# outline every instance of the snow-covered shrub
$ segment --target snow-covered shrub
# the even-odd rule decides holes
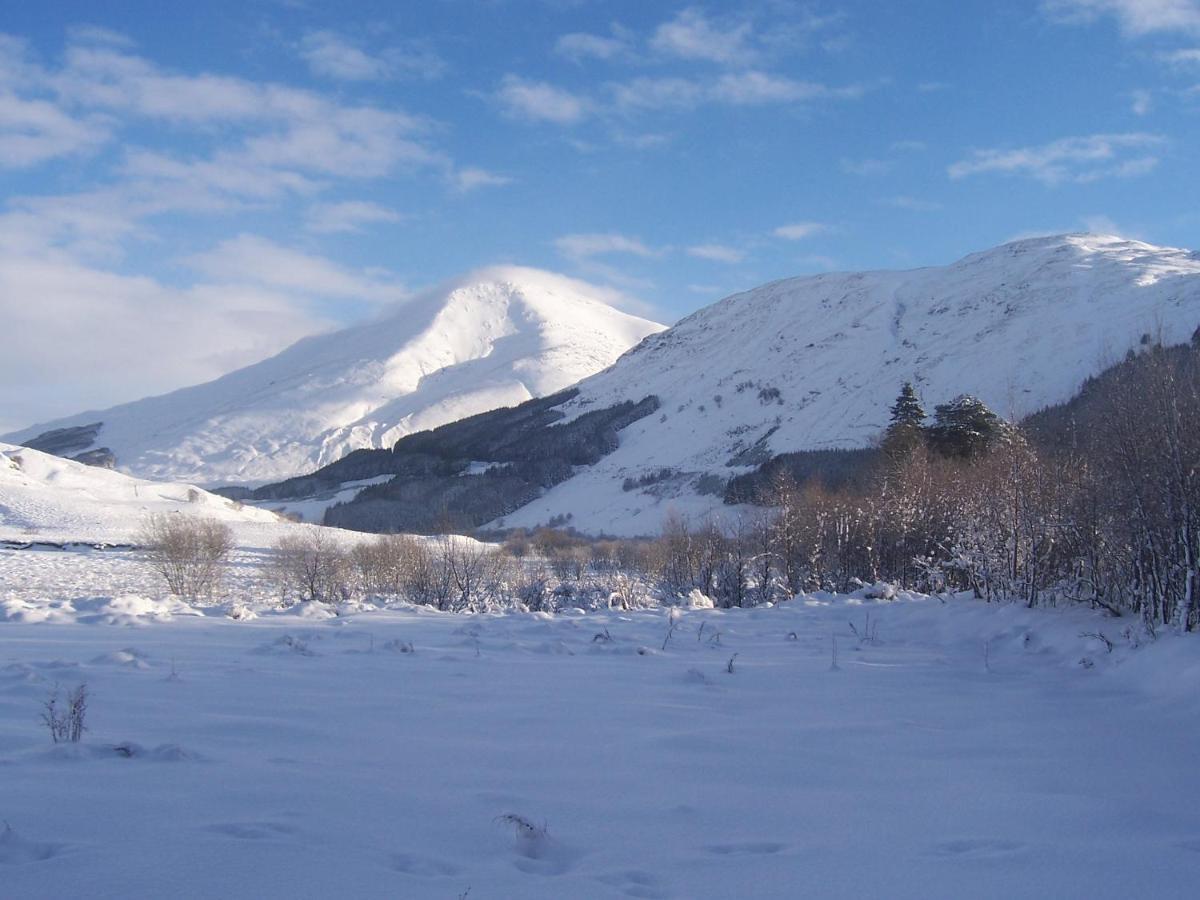
[[[349,601],[355,594],[355,573],[348,553],[323,530],[314,528],[301,535],[288,535],[281,538],[274,547],[273,568],[276,582],[284,598],[335,604]]]
[[[137,539],[152,566],[163,576],[172,594],[194,600],[210,598],[218,583],[234,545],[233,533],[228,526],[216,520],[173,513],[151,514],[144,522]]]
[[[80,685],[66,695],[65,704],[61,701],[59,687],[56,685],[50,696],[43,703],[42,721],[50,733],[52,743],[79,743],[86,728],[85,722],[89,695],[86,683]]]

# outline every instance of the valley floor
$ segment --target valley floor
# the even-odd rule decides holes
[[[1192,897],[1200,884],[1200,642],[1167,636],[1135,651],[1120,636],[1121,623],[1083,610],[1043,611],[916,597],[865,604],[845,598],[807,597],[768,609],[676,612],[656,611],[547,615],[452,616],[421,610],[377,611],[322,620],[291,611],[238,622],[219,615],[148,618],[139,610],[60,622],[0,622],[0,821],[0,895],[13,898],[104,897],[754,898],[835,897]],[[66,690],[83,681],[93,696],[82,744],[53,746],[39,720],[42,702],[56,683]],[[1079,633],[1099,630],[1115,641],[1114,652]],[[848,624],[866,633],[868,612],[877,639],[858,641]],[[70,606],[100,610],[96,598]]]

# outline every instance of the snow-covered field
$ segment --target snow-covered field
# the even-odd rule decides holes
[[[0,551],[0,582],[12,596],[78,598],[52,622],[0,624],[0,821],[0,895],[7,897],[678,897],[1192,897],[1200,880],[1200,767],[1200,656],[1195,639],[1166,636],[1135,650],[1121,636],[1122,623],[1082,610],[1044,611],[906,596],[888,604],[816,596],[755,610],[457,616],[418,610],[383,610],[339,617],[294,610],[237,622],[221,614],[173,616],[122,555]],[[86,682],[92,694],[84,741],[53,747],[38,715],[50,689]],[[110,599],[91,597],[81,582],[91,564],[98,581],[125,576],[145,600],[97,615]],[[1086,631],[1103,631],[1117,646],[1110,653]]]
[[[155,484],[10,447],[0,447],[0,540],[62,542],[72,549],[0,549],[0,898],[12,897],[532,897],[1191,897],[1200,881],[1200,767],[1200,647],[1195,636],[1129,641],[1127,623],[1081,609],[1041,611],[905,595],[890,603],[818,595],[758,609],[462,616],[359,604],[338,614],[316,603],[282,609],[265,570],[274,540],[310,528],[179,485]],[[215,604],[198,609],[170,597],[140,552],[86,547],[86,542],[122,543],[151,512],[217,516],[232,527],[238,545]],[[83,742],[54,745],[40,719],[46,698],[85,683],[92,695]],[[363,537],[326,529],[339,542]]]

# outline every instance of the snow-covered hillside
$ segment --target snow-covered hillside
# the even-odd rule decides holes
[[[250,531],[265,546],[289,525],[271,512],[241,505],[186,484],[145,481],[21,447],[0,443],[0,541],[116,544],[133,541],[149,513],[175,512],[220,520],[232,526],[241,539]]]
[[[4,438],[18,444],[52,429],[104,423],[91,443],[76,449],[107,447],[114,451],[118,469],[143,477],[191,481],[209,485],[277,480],[325,465],[358,448],[388,446],[402,435],[553,392],[607,367],[632,345],[663,326],[616,310],[605,301],[612,298],[602,289],[542,271],[501,266],[477,272],[419,296],[371,322],[302,340],[277,356],[203,385],[31,427]]]
[[[578,529],[622,534],[654,533],[669,508],[698,515],[721,507],[721,496],[697,492],[699,478],[707,474],[726,479],[767,454],[807,449],[868,446],[886,424],[888,408],[905,379],[916,383],[928,409],[961,393],[973,393],[1002,414],[1018,417],[1073,396],[1084,379],[1118,360],[1147,335],[1169,342],[1185,342],[1200,323],[1200,254],[1106,236],[1070,235],[1019,241],[967,257],[949,266],[908,271],[834,274],[784,280],[724,299],[644,342],[608,370],[582,382],[580,394],[563,408],[570,415],[653,394],[661,399],[661,411],[622,430],[619,449],[502,521],[507,526],[532,526],[566,514]],[[640,490],[622,490],[624,480],[671,468],[673,476]]]

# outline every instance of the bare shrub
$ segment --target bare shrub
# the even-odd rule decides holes
[[[412,602],[425,604],[429,602],[431,574],[430,552],[424,541],[409,535],[381,535],[374,540],[356,545],[349,554],[362,589],[368,594],[406,598]]]
[[[175,595],[192,599],[210,598],[222,575],[234,545],[232,529],[217,520],[172,513],[150,515],[144,522],[137,538],[151,564],[166,580],[169,590]]]
[[[355,593],[355,573],[348,553],[322,529],[315,528],[302,535],[289,535],[282,538],[275,544],[273,566],[277,582],[285,598],[296,595],[300,600],[335,604],[349,601]]]
[[[89,696],[86,683],[82,683],[66,695],[65,704],[61,700],[58,684],[43,704],[42,721],[49,731],[53,743],[79,743],[86,728],[85,721]]]
[[[456,611],[481,610],[496,602],[504,591],[509,558],[497,552],[491,546],[456,535],[443,535],[437,540],[434,552],[434,573],[439,593],[437,605],[439,609]]]

